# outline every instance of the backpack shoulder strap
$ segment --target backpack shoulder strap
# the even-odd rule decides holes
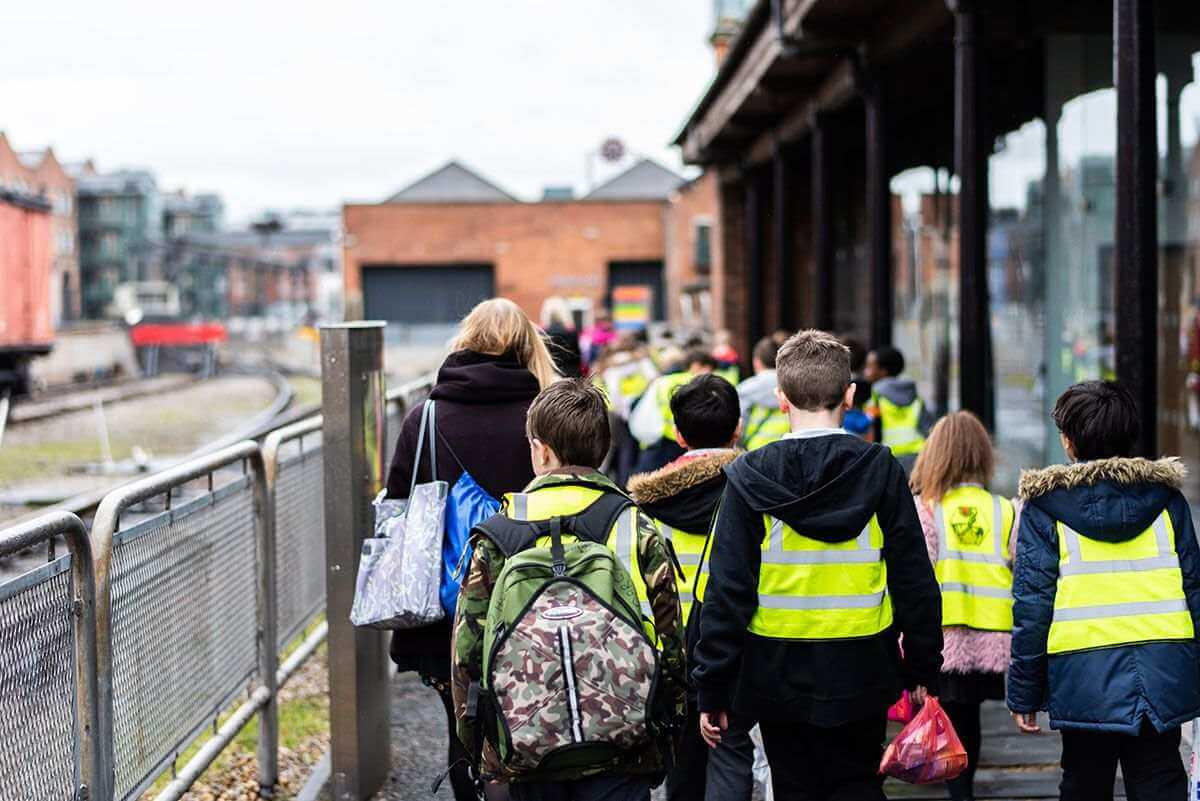
[[[617,492],[604,492],[590,505],[571,519],[570,529],[577,537],[600,544],[606,543],[610,532],[622,513],[635,505],[629,497]]]
[[[497,513],[475,526],[472,530],[471,534],[485,537],[497,546],[507,559],[530,546],[537,539],[538,531],[535,525],[527,521],[514,520],[501,513]]]

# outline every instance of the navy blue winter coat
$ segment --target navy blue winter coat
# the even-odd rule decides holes
[[[1148,460],[1115,458],[1052,467],[1023,474],[1019,493],[1026,502],[1021,514],[1014,574],[1014,627],[1008,683],[1008,706],[1015,712],[1049,711],[1051,728],[1096,730],[1135,735],[1146,721],[1162,732],[1200,716],[1200,644],[1195,640],[1144,643],[1047,656],[1046,649],[1059,574],[1059,547],[1056,520],[1089,537],[1110,542],[1128,541],[1148,528],[1165,508],[1170,515],[1188,604],[1196,631],[1200,634],[1200,555],[1189,507],[1179,490],[1186,471],[1177,459]]]

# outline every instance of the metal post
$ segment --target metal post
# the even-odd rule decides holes
[[[321,327],[327,603],[333,801],[363,801],[381,787],[390,770],[389,684],[384,634],[377,630],[354,628],[349,621],[361,544],[372,533],[371,501],[383,484],[385,417],[383,362],[383,322],[361,322]]]
[[[1157,173],[1154,0],[1114,0],[1114,61],[1117,107],[1115,288],[1120,302],[1116,304],[1116,370],[1118,378],[1137,398],[1141,420],[1141,434],[1136,453],[1149,457],[1156,456],[1157,384],[1157,341],[1156,337],[1158,274],[1156,187]]]
[[[781,143],[776,143],[772,163],[774,218],[774,248],[776,260],[776,292],[777,320],[781,328],[792,330],[796,327],[795,269],[793,257],[793,228],[791,162]]]
[[[955,14],[956,29],[955,44],[955,161],[960,180],[959,255],[960,277],[960,403],[962,408],[975,412],[989,430],[994,430],[994,383],[987,276],[988,170],[989,139],[986,133],[981,98],[981,54],[979,14],[972,0],[952,0],[951,7]]]
[[[259,633],[259,685],[267,691],[268,699],[259,712],[260,727],[257,748],[260,794],[264,799],[273,797],[278,775],[278,757],[279,733],[277,687],[278,654],[277,649],[277,629],[278,607],[276,572],[276,542],[274,500],[273,493],[269,490],[265,463],[260,451],[253,456],[254,505],[258,535],[256,539],[257,562]]]
[[[834,328],[834,309],[835,235],[833,223],[832,152],[828,118],[819,114],[814,117],[812,124],[812,186],[811,213],[813,237],[813,270],[812,281],[814,301],[814,322],[816,327],[828,331]]]
[[[746,209],[744,239],[746,258],[747,296],[747,323],[750,348],[764,335],[764,296],[763,289],[764,267],[762,237],[763,200],[761,183],[753,172],[747,172],[744,177],[744,187],[746,195]]]
[[[893,323],[892,258],[892,212],[887,147],[885,86],[877,77],[870,80],[864,91],[866,126],[866,204],[869,228],[869,242],[872,308],[871,315],[871,340],[875,346],[891,344]]]

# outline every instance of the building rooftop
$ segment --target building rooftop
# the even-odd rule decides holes
[[[385,202],[390,203],[495,203],[519,202],[517,198],[474,171],[455,161],[450,162],[390,196]]]
[[[584,196],[584,200],[666,200],[669,194],[685,182],[684,178],[667,168],[648,158],[642,158],[626,170],[594,189]]]
[[[155,177],[151,172],[143,170],[119,170],[96,175],[80,175],[77,179],[78,193],[83,194],[134,194],[154,192],[157,188]]]

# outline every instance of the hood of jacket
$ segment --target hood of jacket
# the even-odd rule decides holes
[[[778,407],[778,401],[775,395],[775,391],[778,385],[777,375],[774,370],[768,370],[748,378],[737,386],[737,391],[742,412],[745,414],[753,405],[773,409]]]
[[[481,405],[532,400],[541,391],[536,377],[518,361],[514,353],[507,353],[496,356],[468,350],[459,350],[448,355],[439,369],[436,382],[429,396],[435,400],[445,400],[465,404]]]
[[[883,397],[895,404],[901,406],[907,406],[915,401],[918,396],[916,384],[913,380],[905,377],[888,377],[871,384],[872,393]]]
[[[648,515],[678,530],[693,534],[707,533],[713,513],[724,490],[726,481],[723,469],[739,456],[739,451],[725,449],[692,457],[686,455],[656,471],[632,476],[627,483],[631,496]]]
[[[751,452],[729,465],[725,471],[730,484],[754,511],[778,518],[806,536],[826,542],[843,542],[857,537],[880,505],[881,497],[891,485],[891,470],[900,468],[887,449],[846,433],[830,433],[808,437],[788,437]]]
[[[1179,458],[1165,458],[1153,461],[1142,458],[1109,458],[1022,472],[1019,487],[1020,497],[1085,536],[1109,542],[1123,542],[1138,536],[1150,526],[1182,485],[1187,470]]]

